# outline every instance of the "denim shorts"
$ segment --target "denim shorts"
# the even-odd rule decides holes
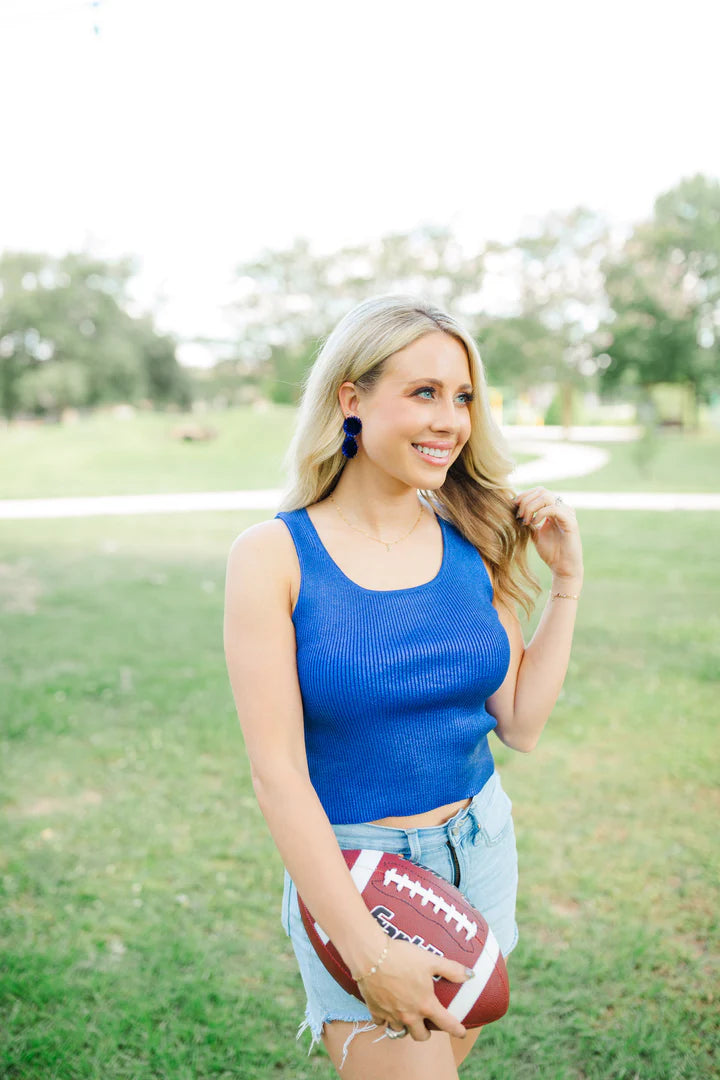
[[[442,825],[408,830],[364,823],[332,826],[341,849],[375,849],[402,855],[414,862],[425,865],[459,888],[473,906],[482,913],[496,937],[505,958],[516,946],[519,934],[515,914],[518,874],[518,864],[511,801],[502,786],[499,773],[496,769],[470,803]],[[334,1020],[355,1021],[354,1029],[345,1044],[344,1061],[348,1046],[355,1034],[376,1027],[365,1004],[345,991],[324,967],[307,935],[300,916],[295,884],[285,870],[281,921],[295,952],[307,999],[304,1021],[300,1025],[297,1038],[309,1027],[312,1035],[308,1054],[321,1037],[324,1022]]]

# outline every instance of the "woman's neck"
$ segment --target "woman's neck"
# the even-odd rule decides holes
[[[372,488],[366,489],[363,484],[342,477],[331,493],[336,506],[355,527],[362,529],[375,536],[384,537],[391,537],[411,528],[417,521],[419,513],[425,504],[421,501],[418,491],[398,484],[396,490],[378,490],[377,484]]]

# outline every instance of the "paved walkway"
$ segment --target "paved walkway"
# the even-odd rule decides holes
[[[229,510],[276,510],[282,496],[281,488],[256,490],[201,492],[0,500],[0,519],[61,518]],[[599,441],[633,440],[641,431],[635,428],[572,428],[565,432],[560,428],[505,427],[502,432],[508,437],[514,451],[540,454],[534,460],[518,465],[511,477],[512,486],[519,491],[538,484],[549,485],[555,480],[584,476],[594,472],[606,465],[609,453],[600,447],[585,445],[576,440],[583,437]],[[562,498],[575,508],[637,510],[720,510],[720,493],[659,493],[562,491]],[[555,441],[564,434],[564,441]]]
[[[261,510],[277,510],[281,496],[281,489],[260,489],[249,491],[236,491],[89,497],[0,501],[0,519],[41,519],[167,513],[181,513],[197,511]],[[720,510],[720,494],[604,492],[561,491],[561,497],[576,509],[641,510]]]

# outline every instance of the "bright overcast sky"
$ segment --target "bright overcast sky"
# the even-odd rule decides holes
[[[135,253],[142,262],[137,296],[157,311],[158,325],[184,336],[230,333],[219,306],[230,299],[234,267],[264,248],[286,246],[302,234],[318,252],[426,223],[447,224],[467,245],[514,237],[540,215],[584,203],[621,225],[649,215],[657,194],[697,171],[720,178],[717,49],[720,15],[718,0],[434,0],[97,0],[0,0],[0,89],[3,111],[0,181],[0,247],[61,253],[86,247],[103,257]]]

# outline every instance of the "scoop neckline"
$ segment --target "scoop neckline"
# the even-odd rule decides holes
[[[436,585],[444,575],[448,560],[448,533],[446,527],[447,523],[433,508],[433,513],[440,524],[443,546],[443,552],[440,566],[435,576],[426,582],[413,586],[395,589],[372,589],[361,585],[348,577],[331,556],[324,544],[308,512],[306,507],[301,507],[302,511],[311,529],[316,541],[319,545],[327,559],[343,579],[355,588],[367,593],[381,595],[388,594],[395,595],[423,590]]]

